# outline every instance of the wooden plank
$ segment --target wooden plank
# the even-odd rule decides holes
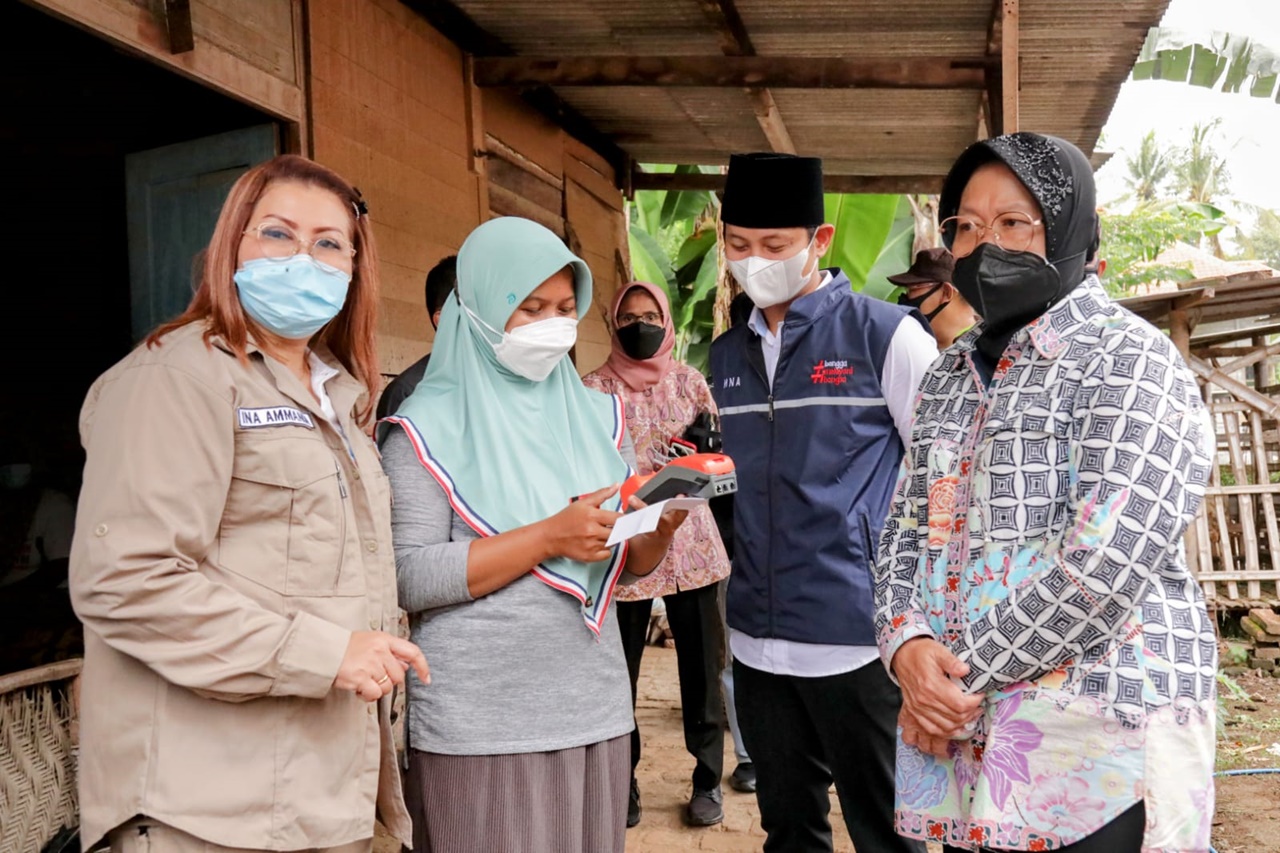
[[[946,57],[926,57],[896,60],[862,60],[839,57],[679,56],[634,56],[617,55],[589,57],[548,57],[502,56],[476,57],[475,64],[477,85],[485,87],[574,86],[599,87],[766,87],[804,89],[981,90],[984,85],[984,61],[959,60]]]
[[[563,177],[544,168],[536,162],[505,143],[494,135],[486,133],[483,138],[483,152],[486,157],[499,158],[531,174],[559,190],[563,190]]]
[[[824,191],[835,193],[936,193],[941,187],[944,175],[844,175],[824,174]],[[632,175],[633,190],[697,190],[720,191],[724,187],[725,175],[694,173],[682,174],[635,171]]]
[[[162,11],[163,19],[170,53],[177,54],[188,52],[194,49],[194,35],[191,15],[190,0],[164,0]]]
[[[98,35],[129,53],[160,65],[195,81],[282,119],[300,122],[304,112],[303,95],[300,87],[259,68],[210,41],[202,41],[191,50],[180,54],[170,54],[167,36],[162,24],[148,9],[126,0],[25,0],[60,19]]]
[[[1020,129],[1020,39],[1019,0],[1002,0],[1001,57],[1002,133],[1014,133]]]
[[[1233,571],[1213,572],[1213,579],[1221,581],[1245,581],[1249,580],[1272,581],[1277,579],[1277,573],[1270,570],[1263,570],[1255,572]]]
[[[497,186],[512,192],[553,213],[563,209],[563,189],[543,180],[538,176],[504,159],[495,157],[487,165],[487,171],[490,187]]]
[[[1241,529],[1241,546],[1243,553],[1245,571],[1260,571],[1259,548],[1254,511],[1254,499],[1252,495],[1242,494],[1237,496]],[[1228,443],[1230,463],[1233,475],[1237,483],[1248,483],[1248,469],[1245,462],[1240,437],[1240,422],[1239,415],[1227,412],[1224,416],[1224,425]],[[1250,580],[1247,584],[1247,594],[1251,599],[1261,596],[1260,581]]]
[[[1280,636],[1280,615],[1270,609],[1256,608],[1249,611],[1248,615],[1269,634]]]
[[[1206,489],[1206,494],[1223,495],[1265,495],[1280,496],[1280,483],[1269,483],[1265,485],[1259,484],[1237,485],[1215,487],[1211,486]]]
[[[1222,574],[1236,573],[1237,567],[1233,553],[1231,536],[1227,522],[1226,505],[1227,498],[1219,493],[1209,499],[1216,522],[1216,533]],[[1211,485],[1221,488],[1221,467],[1215,458],[1211,466]],[[1226,583],[1228,599],[1239,599],[1239,590],[1234,578],[1229,578]]]
[[[0,695],[21,689],[74,678],[80,674],[84,660],[77,658],[46,664],[38,667],[0,675]]]
[[[1275,495],[1280,494],[1280,484],[1272,484],[1265,443],[1265,436],[1260,415],[1255,412],[1250,414],[1252,449],[1255,466],[1257,484],[1265,484],[1276,490],[1270,493],[1263,493],[1259,499],[1262,505],[1268,540],[1268,549],[1272,568],[1280,578],[1280,526],[1277,521],[1277,513],[1275,503]],[[1277,581],[1276,593],[1280,596],[1280,581]]]
[[[525,217],[542,224],[563,238],[566,234],[564,218],[502,187],[490,183],[489,190],[490,214],[499,216],[508,215]]]
[[[1207,601],[1211,601],[1217,597],[1217,588],[1214,579],[1212,548],[1208,520],[1208,500],[1206,499],[1202,504],[1194,522],[1197,532],[1197,543],[1199,551],[1199,567],[1198,576],[1202,582],[1202,586]]]

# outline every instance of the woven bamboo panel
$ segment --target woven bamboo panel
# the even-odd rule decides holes
[[[49,680],[5,690],[0,686],[0,816],[0,853],[37,853],[63,826],[75,826],[78,822],[75,773],[74,704],[64,665],[48,668]]]

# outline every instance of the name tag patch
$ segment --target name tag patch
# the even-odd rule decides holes
[[[311,415],[299,409],[285,406],[249,408],[237,408],[238,425],[241,429],[249,429],[282,426],[299,426],[314,430],[315,425]]]

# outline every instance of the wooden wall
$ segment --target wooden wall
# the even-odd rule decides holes
[[[312,83],[313,155],[358,185],[369,202],[379,244],[383,269],[382,355],[384,373],[397,373],[428,350],[431,332],[422,294],[426,272],[442,257],[456,252],[471,229],[494,215],[527,215],[566,237],[593,268],[598,306],[611,298],[619,282],[617,259],[625,240],[621,197],[608,164],[517,98],[502,93],[484,92],[469,84],[466,55],[398,0],[309,0]],[[602,311],[594,310],[583,316],[577,353],[580,370],[594,369],[609,352]]]
[[[469,83],[467,56],[398,0],[190,0],[195,49],[173,55],[155,0],[24,0],[128,50],[265,111],[284,122],[287,149],[305,152],[349,178],[368,199],[383,262],[383,309],[380,330],[384,374],[395,374],[426,352],[432,335],[422,296],[425,274],[442,256],[455,253],[473,227],[495,215],[528,215],[557,230],[591,266],[595,280],[595,306],[583,314],[577,358],[580,371],[595,369],[609,353],[604,310],[626,273],[623,201],[609,164],[511,93],[478,90]]]
[[[170,53],[168,36],[156,11],[160,5],[150,0],[24,0],[27,4],[46,11],[74,25],[98,34],[129,52],[139,55],[289,122],[302,123],[305,108],[303,51],[298,39],[303,8],[300,0],[190,0],[195,49],[180,54]]]

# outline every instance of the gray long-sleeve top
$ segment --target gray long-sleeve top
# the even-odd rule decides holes
[[[385,439],[382,462],[395,494],[392,519],[400,604],[411,616],[411,639],[422,648],[431,666],[432,683],[426,686],[409,673],[409,741],[412,749],[455,755],[509,754],[558,750],[596,743],[629,733],[633,727],[629,681],[613,604],[598,639],[583,623],[577,601],[529,574],[480,599],[471,599],[466,581],[469,543],[478,537],[452,509],[443,490],[419,462],[404,431],[397,429]],[[634,468],[634,450],[628,437],[621,450]]]

